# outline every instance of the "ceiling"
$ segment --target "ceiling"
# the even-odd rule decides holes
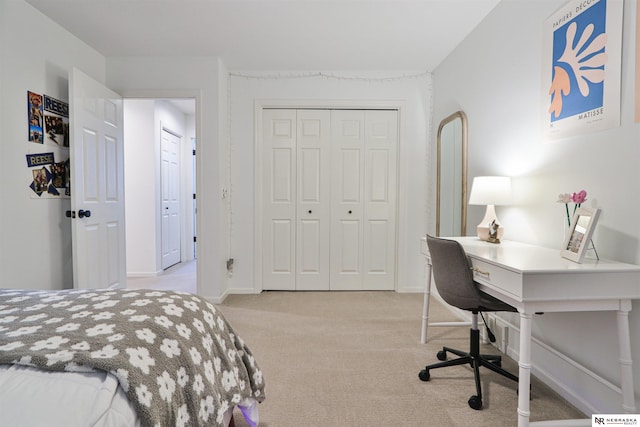
[[[380,71],[403,70],[432,71],[455,48],[496,5],[501,0],[25,0],[106,57],[135,56],[219,56],[229,70],[303,70],[307,71],[372,70]]]

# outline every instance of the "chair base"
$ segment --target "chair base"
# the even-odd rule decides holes
[[[483,366],[518,383],[518,377],[501,368],[501,363],[502,357],[498,355],[479,354],[479,329],[471,329],[470,333],[471,349],[470,353],[447,347],[437,353],[437,358],[443,362],[428,365],[418,374],[421,381],[429,381],[430,377],[430,370],[450,366],[469,364],[473,368],[476,387],[476,395],[470,397],[468,403],[471,408],[477,410],[481,410],[483,405],[482,398],[482,392],[479,367]],[[450,360],[446,360],[448,352],[460,357]]]

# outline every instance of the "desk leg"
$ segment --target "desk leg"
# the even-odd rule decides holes
[[[430,295],[431,283],[431,263],[427,260],[425,271],[426,275],[425,280],[425,285],[423,307],[422,321],[421,338],[421,344],[425,344],[426,342],[428,324],[429,310]]]
[[[631,346],[630,341],[630,333],[628,316],[631,309],[631,305],[630,301],[623,301],[621,309],[617,311],[617,319],[620,363],[621,371],[622,408],[625,413],[636,413],[634,390],[632,366]]]
[[[530,385],[531,363],[531,334],[532,314],[520,313],[520,344],[519,367],[518,396],[518,427],[528,427],[530,415]]]

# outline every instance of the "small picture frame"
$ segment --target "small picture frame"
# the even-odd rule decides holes
[[[575,211],[568,231],[562,246],[561,256],[578,263],[582,262],[585,256],[587,250],[591,244],[591,238],[600,213],[600,209],[594,209],[579,207]]]

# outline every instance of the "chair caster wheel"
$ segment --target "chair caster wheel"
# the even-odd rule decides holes
[[[445,361],[447,359],[446,352],[447,351],[442,350],[437,353],[437,359],[441,361]]]
[[[471,408],[475,410],[481,410],[483,405],[481,400],[478,396],[474,395],[469,398],[468,403]]]
[[[423,381],[429,381],[430,377],[430,374],[428,369],[425,369],[419,372],[419,379]]]

